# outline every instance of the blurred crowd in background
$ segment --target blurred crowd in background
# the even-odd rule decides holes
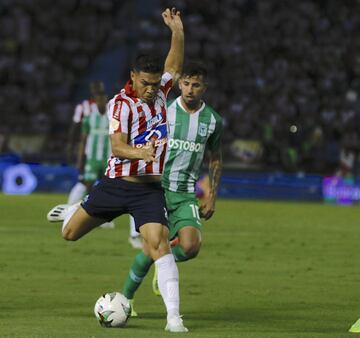
[[[45,0],[1,0],[0,5],[0,109],[1,113],[0,136],[1,152],[12,150],[14,134],[19,138],[25,135],[42,135],[42,142],[33,152],[27,147],[23,155],[31,159],[63,162],[65,155],[64,144],[76,101],[75,93],[81,78],[85,76],[96,58],[112,49],[121,47],[128,50],[129,57],[140,51],[159,51],[165,56],[169,46],[169,33],[160,16],[162,9],[171,6],[179,8],[183,14],[186,37],[186,58],[201,59],[209,67],[209,84],[206,101],[225,118],[224,157],[228,163],[257,163],[260,167],[294,172],[301,171],[329,174],[341,169],[344,174],[359,174],[358,155],[360,126],[360,0],[277,1],[259,0],[207,0],[201,1],[179,0],[138,1],[92,0],[67,0],[56,2]],[[129,64],[125,64],[114,87],[120,89],[128,78]],[[261,148],[243,147],[236,140],[256,141]]]

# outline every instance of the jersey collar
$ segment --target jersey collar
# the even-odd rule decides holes
[[[133,90],[132,81],[130,80],[128,80],[125,85],[124,90],[125,88],[125,94],[130,97],[133,98],[138,98],[134,89]]]
[[[202,103],[200,107],[197,111],[189,113],[182,104],[181,101],[181,96],[179,96],[176,100],[178,104],[181,108],[183,110],[187,113],[192,115],[200,113],[205,107],[205,103],[203,100]]]

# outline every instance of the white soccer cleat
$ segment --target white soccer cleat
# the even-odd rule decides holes
[[[114,229],[115,227],[115,223],[111,221],[112,222],[107,222],[100,225],[101,228],[106,229]]]
[[[181,316],[173,316],[169,318],[168,317],[166,328],[165,326],[165,331],[172,332],[179,332],[177,333],[183,332],[185,333],[189,331],[183,324],[183,320],[182,320]]]
[[[134,249],[142,249],[142,242],[140,234],[139,236],[130,236],[128,239],[128,241],[130,244]]]
[[[70,206],[69,204],[61,204],[56,206],[49,211],[47,215],[47,220],[51,222],[60,222],[64,221],[67,211]]]

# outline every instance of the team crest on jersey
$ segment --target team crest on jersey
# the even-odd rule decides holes
[[[198,134],[203,137],[205,137],[207,134],[207,125],[208,124],[201,122],[199,124],[198,130]]]

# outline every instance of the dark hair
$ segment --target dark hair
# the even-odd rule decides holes
[[[152,55],[142,54],[137,56],[132,66],[132,70],[135,71],[139,72],[141,71],[147,73],[161,73],[163,70],[163,65],[159,57],[155,55]]]
[[[92,81],[89,86],[91,94],[92,95],[99,95],[104,94],[105,90],[104,87],[104,83],[101,81]]]
[[[205,82],[208,74],[206,65],[200,61],[190,61],[186,63],[185,64],[183,68],[182,77],[202,76]]]

